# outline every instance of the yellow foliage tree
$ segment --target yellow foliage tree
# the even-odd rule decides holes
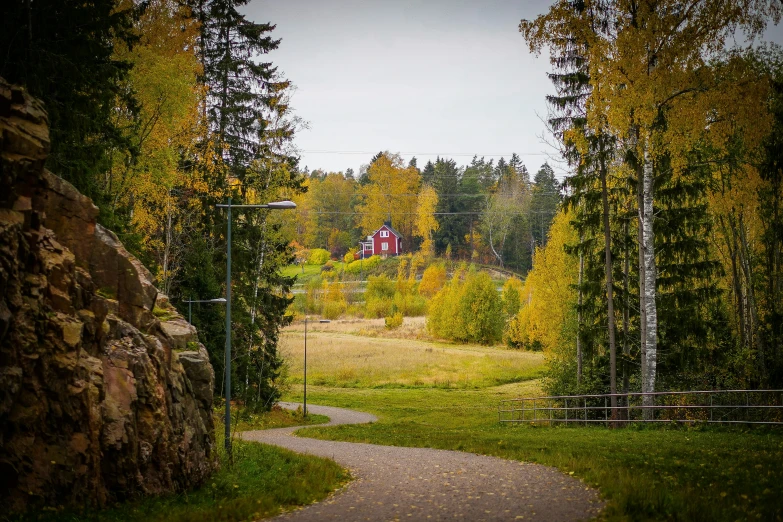
[[[406,167],[399,155],[393,155],[387,152],[378,157],[368,169],[369,183],[363,186],[360,191],[362,203],[356,208],[361,217],[360,224],[364,233],[369,234],[375,230],[385,221],[391,219],[393,226],[405,237],[413,237],[417,211],[417,198],[411,196],[418,193],[420,182],[420,175],[417,169],[412,166]]]
[[[434,253],[433,233],[439,229],[439,224],[436,218],[435,213],[438,203],[438,197],[437,193],[433,187],[425,184],[420,191],[418,196],[415,226],[415,235],[423,239],[420,249],[422,253],[425,257],[431,257]]]
[[[574,286],[577,281],[578,268],[576,259],[565,252],[564,245],[577,243],[577,235],[571,225],[569,214],[562,211],[556,215],[549,232],[548,242],[543,249],[537,248],[534,259],[534,268],[529,272],[521,291],[521,307],[516,319],[512,320],[506,335],[509,344],[530,349],[543,349],[548,359],[561,363],[564,360],[574,360],[575,340],[577,331],[576,312],[577,295]]]
[[[198,211],[197,202],[187,203],[176,190],[207,191],[207,185],[180,167],[181,153],[192,149],[200,132],[199,105],[203,97],[203,88],[198,82],[201,66],[195,52],[199,31],[188,7],[163,0],[152,0],[137,21],[135,29],[140,40],[131,48],[120,43],[116,47],[116,55],[134,65],[128,74],[127,88],[133,91],[139,109],[135,113],[119,108],[114,115],[135,153],[132,157],[127,151],[117,151],[104,180],[104,192],[112,198],[112,209],[127,209],[135,232],[141,236],[141,247],[148,256],[157,262],[159,285],[168,293],[184,247],[183,234]]]
[[[438,263],[436,264],[432,264],[425,269],[418,288],[419,294],[429,299],[439,292],[446,282],[446,267],[442,264]]]

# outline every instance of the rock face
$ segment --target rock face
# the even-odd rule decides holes
[[[97,207],[68,183],[42,168],[49,149],[47,118],[41,104],[0,78],[0,150],[2,154],[0,205],[0,504],[13,513],[40,506],[98,506],[135,496],[183,490],[201,483],[216,467],[212,410],[214,374],[204,347],[198,343],[195,329],[178,315],[154,286],[151,274],[121,245],[116,236],[96,223]],[[163,323],[156,315],[156,304],[165,310]]]

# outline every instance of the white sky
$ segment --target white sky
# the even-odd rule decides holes
[[[294,140],[302,153],[301,166],[339,172],[352,167],[356,173],[380,149],[401,153],[406,161],[415,154],[420,168],[438,155],[454,158],[460,166],[469,162],[473,154],[497,158],[518,152],[531,174],[548,158],[557,158],[556,151],[542,140],[545,130],[541,118],[546,116],[545,96],[553,91],[545,72],[550,70],[547,52],[537,58],[530,54],[517,28],[521,18],[532,19],[546,11],[550,2],[543,0],[254,0],[244,9],[250,20],[277,24],[273,37],[283,39],[278,50],[263,58],[273,62],[297,88],[292,104],[298,116],[309,122],[309,129],[301,131]],[[781,26],[768,30],[767,39],[783,42]],[[561,174],[554,160],[549,162]]]

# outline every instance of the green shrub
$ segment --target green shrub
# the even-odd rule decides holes
[[[424,315],[426,311],[427,303],[423,297],[412,292],[404,294],[398,291],[394,294],[393,306],[405,316],[409,317],[420,316]]]
[[[403,315],[400,311],[389,316],[385,316],[385,327],[388,329],[395,329],[401,326],[403,322]]]
[[[321,314],[324,318],[329,319],[336,319],[342,315],[346,311],[347,307],[345,301],[339,301],[335,302],[329,301],[325,301],[322,305],[322,309]]]
[[[352,248],[344,255],[343,260],[346,265],[352,263],[354,260],[354,255],[357,251],[357,249],[353,248]]]
[[[322,304],[321,309],[321,315],[328,319],[336,319],[346,311],[347,307],[347,302],[342,290],[342,285],[336,281],[330,282],[326,279],[323,284]]]
[[[365,317],[370,318],[377,318],[384,317],[391,314],[395,292],[395,282],[384,275],[378,276],[369,276],[365,296],[366,305],[365,308]]]
[[[305,296],[304,311],[307,313],[319,313],[321,305],[321,297],[323,293],[323,280],[321,276],[315,277],[309,280],[305,283]]]
[[[372,269],[379,265],[381,261],[381,257],[376,255],[370,257],[363,260],[356,260],[348,264],[344,268],[345,272],[353,274],[358,274],[362,271],[367,271]]]
[[[307,262],[308,265],[322,265],[326,263],[330,260],[330,254],[327,250],[319,248],[311,249]]]
[[[450,283],[434,296],[429,306],[427,320],[427,327],[431,334],[438,337],[463,342],[475,342],[483,344],[493,344],[501,339],[505,320],[502,311],[502,302],[493,282],[487,274],[459,269],[455,274]]]

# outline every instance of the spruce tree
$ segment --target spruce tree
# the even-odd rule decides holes
[[[234,204],[246,203],[255,204],[290,198],[303,191],[297,160],[290,145],[297,124],[289,108],[289,82],[280,77],[272,63],[258,59],[277,48],[280,41],[270,37],[275,25],[250,21],[237,9],[246,4],[247,0],[199,0],[193,8],[201,23],[201,56],[204,67],[204,81],[209,90],[203,113],[209,122],[210,134],[204,142],[214,142],[221,159],[210,171],[212,192],[232,198]],[[280,328],[291,321],[284,313],[291,300],[287,297],[294,279],[280,276],[280,269],[292,261],[290,239],[283,235],[278,211],[236,209],[232,222],[232,341],[234,353],[232,369],[232,391],[239,394],[248,405],[263,409],[269,408],[280,394],[276,384],[282,362],[276,348]],[[217,272],[219,281],[225,278],[226,214],[213,208],[217,200],[205,197],[206,211],[213,219],[200,232],[208,237],[206,244],[212,245],[213,261],[202,269]],[[222,367],[223,344],[216,342],[209,349],[215,367]],[[194,274],[189,284],[198,283],[199,277]],[[213,318],[222,311],[212,310]]]
[[[47,167],[72,183],[83,193],[91,197],[102,210],[101,221],[105,222],[107,205],[102,196],[101,181],[109,166],[109,152],[114,149],[125,150],[131,155],[135,153],[123,139],[113,116],[118,103],[127,111],[134,112],[134,101],[131,93],[122,89],[122,80],[126,77],[130,64],[114,57],[114,45],[116,41],[133,42],[132,28],[133,10],[119,8],[117,0],[96,0],[89,2],[65,2],[57,0],[13,1],[3,3],[0,19],[0,75],[11,83],[24,85],[32,95],[43,100],[49,117],[51,152],[47,160]]]
[[[547,235],[550,226],[558,209],[560,202],[559,184],[551,167],[548,163],[544,163],[535,175],[532,192],[531,209],[532,233],[536,245],[542,247],[546,245]]]

